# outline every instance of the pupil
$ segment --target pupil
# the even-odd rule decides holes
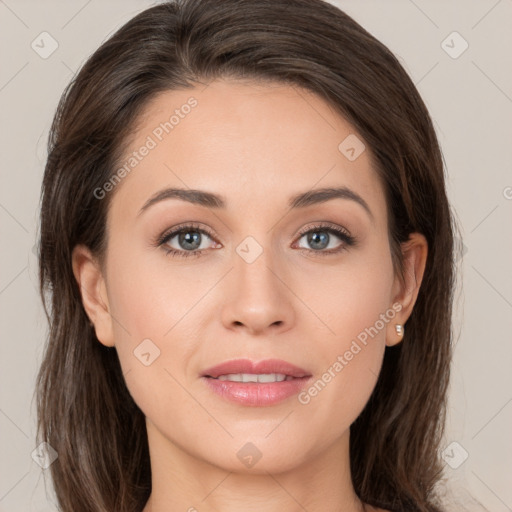
[[[179,234],[179,241],[183,248],[188,249],[197,249],[200,245],[200,233],[192,231],[187,232]],[[192,237],[189,233],[193,233]],[[190,243],[192,245],[186,245]]]
[[[328,244],[329,239],[329,235],[327,233],[323,232],[314,232],[309,235],[308,236],[308,243],[315,249],[321,249],[325,248]]]

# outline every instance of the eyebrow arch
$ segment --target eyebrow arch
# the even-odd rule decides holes
[[[345,199],[354,201],[363,207],[373,221],[374,217],[366,201],[357,193],[346,187],[342,187],[336,188],[330,187],[328,188],[315,189],[306,192],[297,194],[291,197],[288,203],[290,209],[304,208],[313,205],[322,203],[334,199]],[[137,214],[139,216],[152,205],[161,201],[174,198],[180,199],[198,205],[217,209],[222,208],[226,208],[226,202],[223,197],[213,193],[194,189],[166,188],[156,193],[150,198],[145,203]]]
[[[160,191],[153,195],[142,207],[137,215],[140,215],[151,206],[156,203],[165,200],[175,198],[210,208],[226,208],[226,201],[220,196],[209,192],[192,189],[168,188]]]
[[[300,193],[289,199],[289,208],[293,209],[306,207],[312,205],[319,204],[334,199],[345,199],[354,201],[363,207],[373,222],[374,221],[374,217],[366,201],[358,194],[352,190],[346,187],[327,187],[329,188],[314,189],[304,193]]]

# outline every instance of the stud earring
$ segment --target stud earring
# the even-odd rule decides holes
[[[404,326],[400,324],[396,324],[395,327],[395,329],[397,333],[397,335],[402,336],[404,335]]]

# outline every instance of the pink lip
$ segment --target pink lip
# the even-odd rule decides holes
[[[298,378],[312,375],[305,370],[289,363],[283,360],[273,359],[263,360],[258,362],[254,362],[248,359],[237,359],[225,362],[205,370],[201,375],[215,378],[220,375],[244,373],[253,374],[264,374],[277,373]]]
[[[300,392],[305,386],[312,376],[307,371],[285,361],[276,359],[266,360],[255,363],[247,359],[239,359],[225,362],[203,371],[202,379],[209,387],[213,391],[224,398],[234,402],[249,406],[266,406],[275,404]],[[245,383],[217,380],[218,375],[234,374],[238,373],[261,374],[278,373],[293,377],[292,380],[270,383]]]

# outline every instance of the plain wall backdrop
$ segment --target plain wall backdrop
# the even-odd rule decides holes
[[[461,230],[464,257],[459,261],[460,281],[456,296],[454,319],[455,342],[446,437],[442,449],[450,498],[458,503],[452,510],[504,512],[512,510],[512,343],[512,281],[510,267],[512,260],[512,63],[512,0],[360,0],[332,1],[393,50],[416,84],[433,118],[446,163],[448,193]],[[0,95],[1,116],[0,239],[0,317],[2,338],[0,345],[0,512],[56,511],[50,484],[45,491],[45,471],[31,456],[36,448],[34,384],[45,341],[46,323],[37,288],[37,261],[33,250],[37,237],[39,197],[49,128],[62,90],[93,51],[115,30],[153,2],[142,0],[46,0],[0,0]],[[475,500],[463,505],[468,494]]]

